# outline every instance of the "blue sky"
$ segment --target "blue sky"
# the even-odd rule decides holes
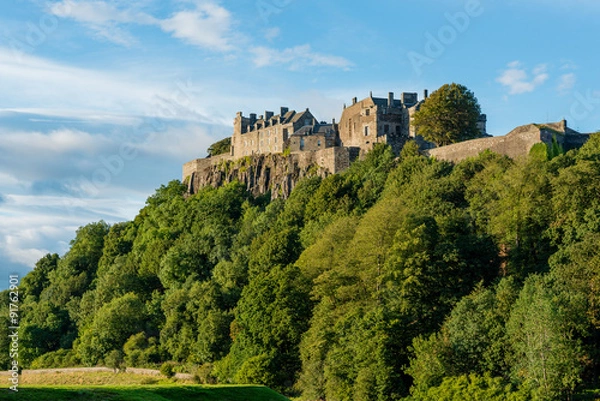
[[[173,179],[179,179],[183,162],[205,155],[208,145],[231,134],[231,122],[237,111],[262,113],[285,105],[299,110],[309,107],[320,120],[339,119],[343,104],[369,93],[384,97],[390,92],[434,90],[445,83],[458,82],[473,90],[488,118],[488,132],[499,136],[524,123],[568,120],[570,126],[585,133],[600,130],[600,84],[597,22],[600,17],[600,2],[593,0],[472,0],[374,1],[252,0],[228,1],[206,0],[53,0],[6,0],[0,6],[0,288],[5,288],[9,272],[26,273],[45,252],[64,253],[80,225],[103,219],[111,223],[132,219],[155,189]]]

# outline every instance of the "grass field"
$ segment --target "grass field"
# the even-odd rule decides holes
[[[8,375],[2,378],[6,385],[0,385],[0,400],[29,401],[68,401],[72,400],[109,401],[289,401],[289,399],[268,388],[261,386],[209,386],[193,384],[188,381],[174,380],[159,376],[152,376],[130,373],[92,372],[53,372],[37,374],[25,374],[19,379],[18,393],[8,389]]]
[[[0,400],[31,401],[68,401],[72,400],[101,401],[107,400],[112,401],[289,401],[287,398],[265,387],[259,386],[217,386],[185,385],[169,384],[171,385],[123,386],[42,386],[30,387],[26,386],[20,387],[17,393],[7,389],[0,390]]]

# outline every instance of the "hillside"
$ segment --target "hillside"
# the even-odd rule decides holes
[[[600,296],[600,135],[595,135],[580,149],[561,154],[536,144],[528,158],[514,160],[488,152],[455,164],[423,157],[409,143],[397,159],[389,147],[379,146],[343,173],[300,180],[287,200],[252,196],[236,181],[217,188],[207,187],[186,198],[186,187],[177,180],[159,188],[134,220],[112,225],[97,221],[79,229],[66,255],[46,255],[22,281],[19,365],[34,368],[105,364],[155,368],[169,361],[176,371],[192,372],[202,383],[258,383],[303,400],[443,400],[448,399],[529,400],[564,399],[599,384]],[[7,321],[0,338],[8,348]],[[3,354],[0,362],[7,369],[12,361]]]

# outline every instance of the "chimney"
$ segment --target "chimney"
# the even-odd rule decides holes
[[[336,121],[334,117],[332,120],[332,125],[334,125],[335,127]]]
[[[288,107],[280,107],[280,114],[282,117],[289,111]]]
[[[390,107],[390,108],[394,106],[394,94],[393,92],[389,92],[388,95],[388,107]]]
[[[424,99],[422,100],[426,100],[428,97],[428,91],[426,88],[424,91]]]
[[[265,111],[265,120],[269,120],[273,117],[274,113],[271,111]]]
[[[352,103],[353,105],[357,103],[357,97],[355,97],[352,99]]]

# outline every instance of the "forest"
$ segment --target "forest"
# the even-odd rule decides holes
[[[353,401],[358,400],[568,400],[585,390],[600,386],[600,134],[595,134],[582,149],[567,152],[541,144],[534,147],[527,158],[514,160],[488,152],[456,164],[423,157],[411,141],[396,158],[387,146],[379,146],[343,173],[301,180],[287,200],[250,196],[242,184],[234,183],[184,196],[186,187],[178,180],[156,189],[134,220],[110,225],[102,221],[79,228],[65,255],[47,254],[20,283],[21,310],[19,362],[24,368],[79,366],[166,367],[196,375],[201,383],[260,383],[301,400]],[[0,343],[9,348],[8,316],[0,327]],[[10,367],[9,353],[1,353],[2,369]],[[2,293],[1,302],[8,311],[8,292]]]

